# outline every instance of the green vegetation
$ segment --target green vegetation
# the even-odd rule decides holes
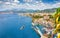
[[[60,8],[57,8],[55,13],[53,13],[53,16],[55,20],[55,24],[58,24],[60,21]]]
[[[55,13],[53,13],[53,17],[57,18],[56,17],[60,14],[60,8],[57,8]]]
[[[56,13],[60,13],[60,8],[57,8]]]

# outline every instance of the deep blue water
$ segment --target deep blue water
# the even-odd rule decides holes
[[[39,38],[39,37],[33,29],[31,28],[32,24],[31,25],[32,21],[32,18],[30,17],[23,16],[19,16],[16,14],[0,14],[0,38]],[[24,29],[22,30],[20,30],[20,28],[23,24],[24,25]]]

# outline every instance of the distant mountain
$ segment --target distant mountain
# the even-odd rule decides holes
[[[51,8],[53,9],[47,9],[39,11],[42,13],[46,12],[47,13],[52,13],[56,11],[56,8]]]
[[[16,9],[10,10],[0,11],[1,12],[7,12],[11,13],[9,12],[18,13],[52,13],[56,11],[56,8],[51,8],[53,9],[48,9],[42,10],[38,10],[26,9]]]

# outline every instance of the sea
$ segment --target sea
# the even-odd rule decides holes
[[[0,14],[0,38],[40,38],[36,32],[32,29],[32,18],[27,16],[20,16],[17,14]]]

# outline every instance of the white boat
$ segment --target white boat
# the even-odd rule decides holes
[[[23,30],[25,26],[24,25],[20,27],[20,30]]]

